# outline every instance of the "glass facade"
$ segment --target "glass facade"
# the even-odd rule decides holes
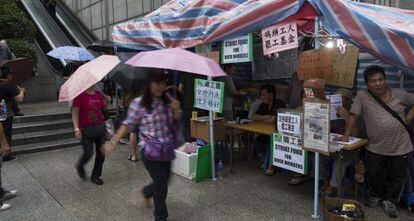
[[[158,8],[163,4],[170,0],[64,0],[65,3],[72,9],[85,25],[88,28],[100,39],[106,39],[106,24],[105,1],[108,1],[109,9],[109,22],[111,29],[115,23],[116,24],[133,19],[144,16],[150,12]]]

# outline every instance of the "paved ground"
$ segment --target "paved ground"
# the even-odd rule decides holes
[[[80,153],[80,148],[74,148],[56,151],[20,156],[18,161],[5,164],[3,170],[4,183],[7,188],[16,188],[21,192],[18,197],[10,201],[13,209],[0,213],[0,221],[31,220],[118,220],[122,221],[133,220],[138,221],[152,220],[152,209],[144,208],[138,190],[150,180],[141,162],[133,163],[126,160],[128,149],[125,145],[108,158],[105,164],[103,179],[106,183],[102,186],[96,186],[88,182],[81,182],[75,173],[74,164]],[[258,170],[250,169],[244,164],[239,161],[236,165],[236,173],[216,182],[208,181],[196,183],[174,175],[169,189],[168,203],[170,214],[170,220],[180,221],[187,220],[309,220],[312,212],[312,184],[308,183],[298,187],[291,187],[287,185],[288,175],[278,174],[272,177],[264,177]],[[368,220],[391,220],[384,217],[382,210],[368,210]],[[414,216],[407,211],[402,211],[400,220],[414,220]]]

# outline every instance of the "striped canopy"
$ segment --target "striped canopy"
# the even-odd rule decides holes
[[[324,28],[328,30],[331,35],[350,41],[365,51],[386,62],[396,66],[408,72],[414,71],[414,11],[406,10],[356,2],[347,0],[218,0],[173,0],[152,13],[142,18],[114,26],[112,37],[115,44],[125,47],[142,50],[149,50],[176,47],[185,48],[239,36],[253,31],[257,31],[272,24],[296,20],[299,25],[306,25],[307,19],[312,19],[315,15],[319,15]]]

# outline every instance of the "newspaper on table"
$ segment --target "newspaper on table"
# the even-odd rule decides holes
[[[331,120],[335,120],[342,119],[341,117],[337,115],[337,109],[342,107],[343,106],[342,99],[342,95],[340,94],[335,94],[331,95],[326,95],[326,97],[329,101],[330,99],[330,108],[331,108],[330,112],[330,116]]]
[[[344,136],[343,135],[335,134],[336,133],[331,133],[330,136],[330,142],[329,151],[332,153],[340,151],[344,146],[350,146],[361,141],[361,139],[359,138],[353,137],[349,137],[349,141],[347,142],[339,141],[335,141],[335,138],[340,137]]]

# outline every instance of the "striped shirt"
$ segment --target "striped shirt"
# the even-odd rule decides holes
[[[143,137],[150,138],[162,143],[166,143],[173,142],[173,136],[169,127],[167,126],[173,124],[173,117],[172,110],[169,106],[164,104],[162,100],[157,98],[153,99],[152,108],[150,111],[141,104],[142,98],[143,97],[135,98],[129,107],[127,118],[123,122],[124,125],[128,126],[132,132],[135,128],[138,128],[140,132],[139,135],[140,141],[140,145],[143,146],[144,142]],[[168,113],[169,117],[166,115]]]

